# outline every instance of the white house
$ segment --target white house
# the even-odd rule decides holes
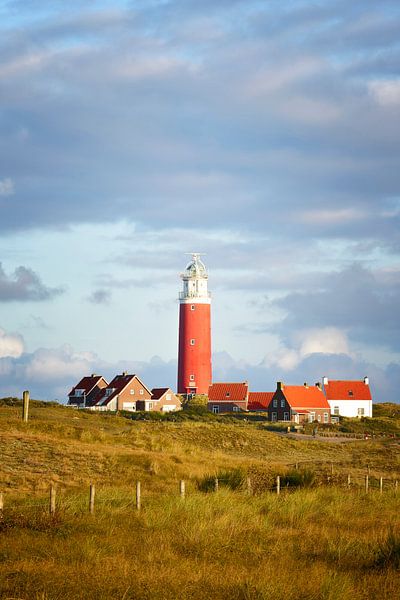
[[[368,377],[364,377],[362,381],[354,380],[330,380],[326,377],[323,377],[323,389],[331,409],[332,417],[338,416],[351,417],[372,417],[372,399],[370,390]]]

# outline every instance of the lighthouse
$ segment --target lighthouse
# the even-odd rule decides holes
[[[179,295],[179,338],[178,361],[178,393],[185,394],[207,394],[212,377],[211,372],[211,317],[210,313],[211,299],[208,289],[208,274],[205,266],[200,259],[200,254],[192,252],[192,259],[181,276],[183,288]]]

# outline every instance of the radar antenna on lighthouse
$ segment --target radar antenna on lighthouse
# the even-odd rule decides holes
[[[179,313],[179,338],[178,361],[178,393],[185,394],[207,394],[211,379],[211,317],[210,312],[211,296],[208,290],[208,272],[200,257],[201,253],[191,252],[191,259],[185,270],[180,276],[183,282],[183,288],[179,295],[180,308]]]

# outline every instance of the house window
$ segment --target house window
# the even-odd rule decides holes
[[[285,408],[285,400],[286,399],[282,398],[280,404],[281,408]]]
[[[191,311],[194,311],[195,310],[195,306],[193,303],[191,306]]]
[[[82,396],[84,394],[84,390],[82,389],[76,389],[75,392],[75,394],[73,395],[78,396]]]
[[[318,422],[321,422],[321,415],[319,414],[318,413],[317,418]]]
[[[139,392],[141,396],[142,395],[144,394],[144,390],[141,388]]]
[[[288,412],[284,412],[284,421],[289,421],[289,414]]]
[[[107,396],[107,397],[111,395],[115,390],[112,388],[107,388],[105,392],[105,396]]]
[[[271,420],[274,422],[278,421],[277,420],[277,412],[272,412],[272,416]]]
[[[275,397],[273,400],[273,406],[275,409],[278,405],[278,401]]]
[[[358,408],[357,411],[358,416],[360,417],[364,416],[365,412],[365,409],[363,408]]]
[[[166,399],[168,402],[171,401],[171,394],[169,393],[166,395]]]
[[[190,374],[190,381],[194,381],[195,377],[194,378],[194,374]]]
[[[134,389],[130,389],[130,395],[134,395]]]
[[[153,402],[149,402],[148,407],[149,410],[152,410],[153,408]]]
[[[219,412],[219,407],[218,405],[214,405],[212,408],[212,412],[215,414],[218,414]]]
[[[190,339],[190,345],[194,346],[195,344],[195,339],[191,338],[193,339]]]
[[[311,422],[312,423],[315,419],[315,412],[310,412],[309,415],[309,422]]]
[[[351,390],[349,390],[348,393],[349,396],[353,396],[353,391]]]
[[[329,413],[324,413],[324,423],[328,423],[329,421]]]
[[[339,416],[339,406],[335,406],[334,409],[334,415]]]

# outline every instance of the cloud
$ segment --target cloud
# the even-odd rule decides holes
[[[400,304],[400,271],[395,269],[390,271],[382,270],[373,271],[358,264],[354,264],[342,270],[326,274],[315,280],[315,287],[306,291],[288,293],[282,297],[273,301],[273,305],[285,311],[286,315],[278,327],[284,336],[290,337],[293,333],[307,329],[335,328],[346,333],[351,340],[373,346],[381,345],[396,351],[400,351],[400,318],[398,308]],[[336,342],[341,341],[336,337]]]
[[[0,197],[3,196],[8,196],[13,195],[15,191],[14,188],[14,182],[9,178],[3,178],[5,179],[0,179]]]
[[[94,304],[101,304],[106,305],[110,303],[111,297],[111,292],[108,290],[102,289],[98,289],[94,291],[93,291],[91,295],[88,297],[88,301]]]
[[[394,80],[389,80],[371,81],[369,84],[369,89],[371,94],[376,101],[383,106],[400,106],[400,79],[396,79]]]
[[[24,344],[22,336],[18,334],[8,334],[0,327],[0,358],[8,357],[19,358],[24,351]]]
[[[49,300],[57,296],[63,292],[62,288],[51,288],[44,285],[39,276],[33,270],[23,266],[17,267],[12,275],[7,276],[0,262],[0,302],[21,301],[42,301]]]

